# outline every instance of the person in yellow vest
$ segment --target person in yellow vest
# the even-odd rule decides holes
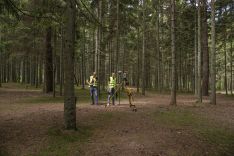
[[[92,103],[92,105],[98,105],[98,80],[96,72],[93,72],[93,75],[91,75],[89,80],[86,81],[88,84],[90,88],[90,92]]]
[[[107,106],[111,105],[110,104],[110,100],[112,99],[112,104],[115,105],[115,98],[116,84],[116,78],[115,73],[112,73],[112,75],[109,79],[108,84],[108,101]]]

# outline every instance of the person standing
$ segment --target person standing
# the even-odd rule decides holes
[[[92,105],[98,105],[98,80],[96,72],[93,72],[93,75],[91,75],[89,80],[85,81],[89,84],[90,89],[90,93],[92,102]]]
[[[109,79],[108,84],[108,101],[107,106],[111,105],[110,104],[110,100],[112,99],[112,104],[115,105],[115,97],[116,83],[116,78],[115,73],[112,73],[112,75]]]

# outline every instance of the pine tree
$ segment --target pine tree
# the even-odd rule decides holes
[[[215,0],[211,0],[211,103],[215,105],[216,103],[216,56],[215,39]]]
[[[172,105],[176,105],[176,60],[175,43],[175,0],[171,0],[171,47],[172,63],[172,68],[171,72],[172,70],[171,85],[171,99],[170,104]]]
[[[76,11],[74,1],[70,0],[66,0],[66,4],[67,2],[65,16],[66,20],[65,27],[65,36],[64,57],[64,73],[65,77],[64,86],[64,114],[65,128],[68,129],[76,129],[76,99],[74,89],[74,63],[75,43],[75,31]]]
[[[202,66],[201,61],[202,58],[201,53],[201,9],[200,2],[201,4],[200,0],[198,0],[198,80],[197,84],[198,82],[197,92],[198,92],[197,96],[197,100],[200,104],[202,101],[202,92],[201,83],[202,71],[201,64]]]

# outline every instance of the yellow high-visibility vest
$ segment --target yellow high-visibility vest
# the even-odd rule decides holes
[[[115,88],[116,86],[116,78],[110,77],[109,86],[109,88]]]

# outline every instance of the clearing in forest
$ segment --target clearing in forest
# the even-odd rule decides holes
[[[126,155],[130,156],[151,155],[165,156],[178,155],[199,155],[226,155],[230,156],[234,155],[234,98],[222,95],[218,95],[218,101],[217,106],[209,105],[205,99],[205,104],[194,104],[195,99],[193,95],[185,94],[178,96],[178,107],[168,107],[170,96],[166,94],[147,93],[147,97],[136,96],[135,100],[138,110],[137,112],[132,112],[128,105],[127,100],[122,100],[120,106],[113,106],[106,108],[102,105],[96,106],[92,106],[83,98],[78,95],[77,112],[77,119],[78,131],[67,131],[63,129],[63,100],[61,96],[55,99],[43,94],[38,90],[10,87],[4,86],[0,91],[0,155],[6,156],[17,155],[36,155],[40,156],[53,155],[59,156],[72,155],[85,155],[89,156],[94,155]],[[77,90],[83,97],[82,92],[87,92],[83,90]]]

